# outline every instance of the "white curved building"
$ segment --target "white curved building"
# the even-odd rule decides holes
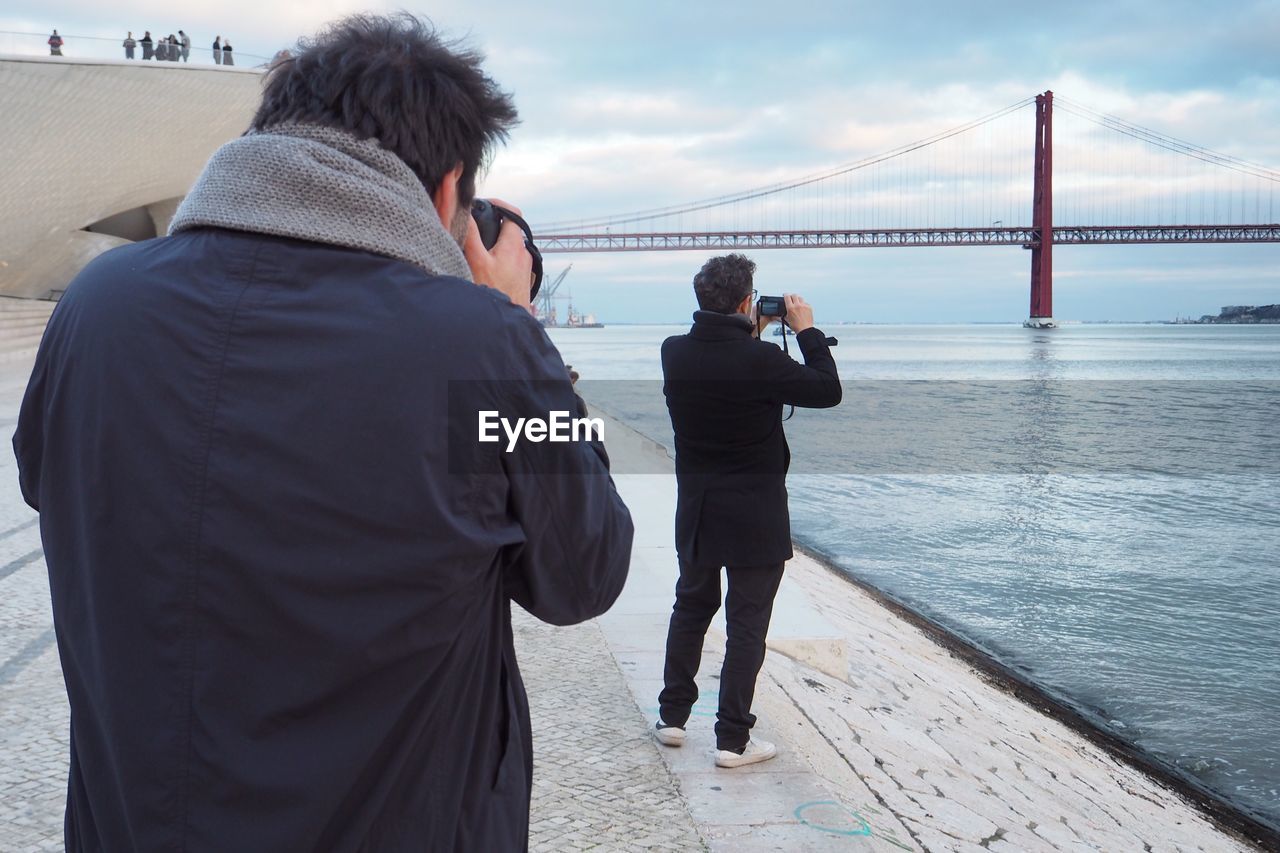
[[[214,150],[246,129],[260,98],[261,69],[117,60],[0,56],[0,269],[0,297],[55,298],[76,273],[96,255],[122,243],[163,234],[176,207]]]

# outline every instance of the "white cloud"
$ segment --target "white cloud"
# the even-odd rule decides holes
[[[582,1],[537,5],[440,0],[429,11],[447,33],[467,35],[491,57],[487,68],[516,98],[524,119],[481,187],[522,206],[534,221],[597,216],[689,201],[786,180],[854,161],[970,121],[1048,88],[1074,101],[1212,149],[1280,169],[1280,78],[1272,47],[1280,20],[1274,3],[1221,12],[1207,25],[1174,8],[1153,22],[1149,4],[1081,3],[1050,32],[1025,12],[939,4],[914,7],[909,20],[885,6],[851,16],[845,3],[807,4],[803,14],[782,15],[762,4],[593,5]],[[9,3],[0,28],[118,37],[124,29],[187,30],[198,42],[229,31],[239,50],[268,54],[341,14],[364,9],[390,10],[393,3],[328,0],[264,4],[242,0],[180,6],[158,0],[122,0],[107,7],[83,2],[44,6],[20,0]],[[1027,258],[1017,250],[965,249],[954,255],[928,251],[767,253],[769,275],[818,281],[840,307],[851,270],[867,272],[857,289],[893,287],[903,314],[931,320],[927,310],[952,311],[959,296],[938,297],[949,278],[1008,282],[1009,310],[997,295],[975,302],[972,317],[1021,313]],[[572,276],[604,316],[632,290],[671,293],[671,302],[642,302],[684,317],[687,280],[703,256],[680,254],[578,255]],[[1027,207],[1031,114],[1025,110],[966,153],[993,177],[968,191],[969,214],[1005,219],[1002,209]],[[1064,112],[1059,127],[1059,200],[1100,215],[1110,205],[1137,205],[1170,185],[1159,174],[1106,177],[1090,169],[1091,136],[1072,133]],[[1185,265],[1185,256],[1143,247],[1106,247],[1088,281],[1167,280],[1190,288],[1198,276],[1247,285],[1257,274],[1257,253],[1215,251],[1212,263]],[[826,222],[867,214],[888,218],[904,194],[886,169],[879,184],[849,181],[850,199],[832,203],[797,193],[800,212],[825,204]],[[944,159],[918,171],[912,194],[945,212],[955,208],[953,182],[971,166]],[[1100,287],[1084,316],[1108,317],[1108,294]],[[1198,190],[1207,178],[1188,170],[1173,183]],[[1059,274],[1066,283],[1080,271],[1064,249]],[[1189,79],[1175,77],[1194,57],[1206,71]],[[1277,260],[1275,246],[1257,248],[1268,263]]]

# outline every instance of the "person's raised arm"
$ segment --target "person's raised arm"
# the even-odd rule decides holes
[[[509,317],[513,376],[529,377],[501,382],[503,414],[512,422],[513,416],[546,420],[552,428],[568,421],[568,440],[553,440],[550,434],[537,441],[527,427],[514,441],[504,434],[500,461],[509,483],[509,505],[525,533],[526,540],[504,577],[509,597],[541,620],[558,625],[574,624],[604,613],[620,594],[628,573],[634,527],[628,510],[615,489],[600,435],[587,439],[590,423],[573,432],[572,419],[586,417],[585,407],[574,392],[560,355],[536,321],[521,310],[522,316]],[[516,310],[504,305],[501,310],[512,313]]]
[[[814,326],[812,308],[797,294],[785,294],[786,324],[796,332],[795,338],[805,362],[800,364],[778,348],[770,347],[761,370],[760,379],[779,402],[807,408],[829,408],[841,403],[842,391],[835,362],[824,334]]]

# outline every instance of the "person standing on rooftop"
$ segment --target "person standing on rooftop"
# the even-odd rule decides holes
[[[154,43],[149,31],[145,31],[140,43],[143,51],[142,60],[152,60],[154,53]]]
[[[223,57],[222,64],[225,66],[234,66],[233,50],[232,46],[228,40],[223,42]]]
[[[58,33],[56,29],[54,29],[48,41],[51,56],[62,56],[61,48],[65,42]]]
[[[138,42],[133,38],[131,30],[129,31],[126,38],[123,43],[123,46],[125,50],[125,58],[131,60],[135,58],[134,52]]]
[[[184,63],[189,61],[189,57],[191,44],[191,39],[181,28],[178,32],[180,37],[181,56]]]
[[[221,64],[223,55],[222,52],[221,35],[215,37],[212,47],[212,53],[215,64]]]
[[[160,36],[156,42],[154,58],[158,61],[167,61],[168,55],[168,38],[164,36]]]
[[[169,61],[176,62],[179,60],[180,48],[180,44],[178,39],[173,33],[168,37],[169,45],[167,57]]]

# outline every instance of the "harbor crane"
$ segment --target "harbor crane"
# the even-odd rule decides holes
[[[574,264],[570,264],[552,280],[541,288],[536,300],[535,308],[537,317],[545,324],[556,325],[557,321],[554,299],[566,297],[557,297],[558,289]]]

